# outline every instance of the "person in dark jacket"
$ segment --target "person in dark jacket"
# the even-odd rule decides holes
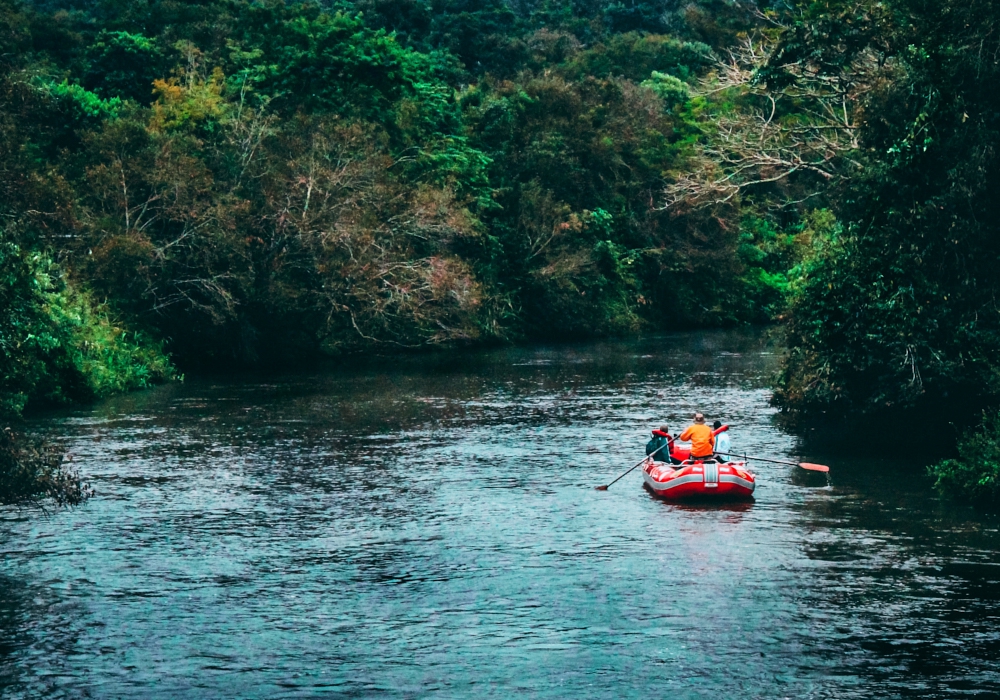
[[[679,460],[674,459],[669,453],[674,449],[674,439],[669,433],[669,429],[667,425],[663,425],[659,428],[652,431],[652,439],[646,444],[646,454],[649,455],[658,450],[660,451],[653,457],[654,461],[678,464]]]

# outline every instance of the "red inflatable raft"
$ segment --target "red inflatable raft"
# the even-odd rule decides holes
[[[735,500],[752,498],[755,487],[755,476],[748,471],[744,462],[731,462],[719,463],[714,461],[688,460],[679,465],[675,465],[659,462],[648,462],[643,469],[644,486],[657,496],[671,500],[677,500],[693,498],[706,498]],[[679,458],[680,454],[675,452],[674,456]]]

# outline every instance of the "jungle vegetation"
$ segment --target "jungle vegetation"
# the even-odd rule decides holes
[[[996,457],[1000,441],[1000,423],[993,417],[1000,395],[1000,273],[1000,202],[992,191],[1000,172],[1000,94],[990,87],[1000,76],[1000,5],[985,0],[928,2],[914,0],[886,2],[814,3],[804,8],[784,31],[759,78],[778,90],[804,82],[799,75],[846,92],[854,106],[853,136],[835,209],[841,224],[836,234],[823,239],[792,285],[787,327],[789,352],[776,398],[779,405],[810,413],[905,417],[920,431],[933,424],[945,440],[959,432],[959,457],[931,467],[939,485],[983,501],[1000,499]]]
[[[774,400],[790,413],[841,417],[945,409],[958,421],[980,418],[1000,393],[996,205],[990,195],[997,159],[998,10],[985,0],[928,2],[905,0],[774,3],[722,0],[331,0],[299,3],[270,0],[0,0],[0,414],[7,423],[32,406],[86,399],[169,380],[185,369],[216,365],[275,365],[358,352],[592,336],[731,324],[781,322],[790,347]],[[0,474],[43,462],[10,439],[0,447]],[[987,422],[969,440],[995,438]]]

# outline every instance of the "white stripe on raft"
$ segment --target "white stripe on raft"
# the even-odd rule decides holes
[[[724,475],[726,474],[720,476],[719,481],[723,483],[733,483],[747,488],[752,491],[755,489],[755,482],[744,479],[736,475]]]
[[[700,483],[704,480],[701,474],[691,474],[676,478],[666,482],[660,482],[653,479],[648,474],[644,473],[647,482],[653,486],[655,490],[666,490],[684,484],[694,482]]]

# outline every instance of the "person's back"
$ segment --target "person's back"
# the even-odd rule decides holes
[[[715,452],[723,458],[730,458],[731,449],[731,443],[728,431],[722,431],[715,436]],[[715,421],[713,425],[714,432],[718,430],[722,427],[722,423],[719,421]]]
[[[653,438],[646,444],[646,452],[647,456],[657,452],[653,457],[654,461],[665,462],[673,462],[669,452],[672,448],[673,439],[670,435],[668,426],[664,425],[657,430],[652,431]]]
[[[705,424],[704,414],[696,413],[694,419],[694,423],[690,426],[677,438],[682,441],[689,441],[692,443],[691,450],[691,458],[698,459],[702,459],[712,457],[714,453],[715,440],[712,429]]]

